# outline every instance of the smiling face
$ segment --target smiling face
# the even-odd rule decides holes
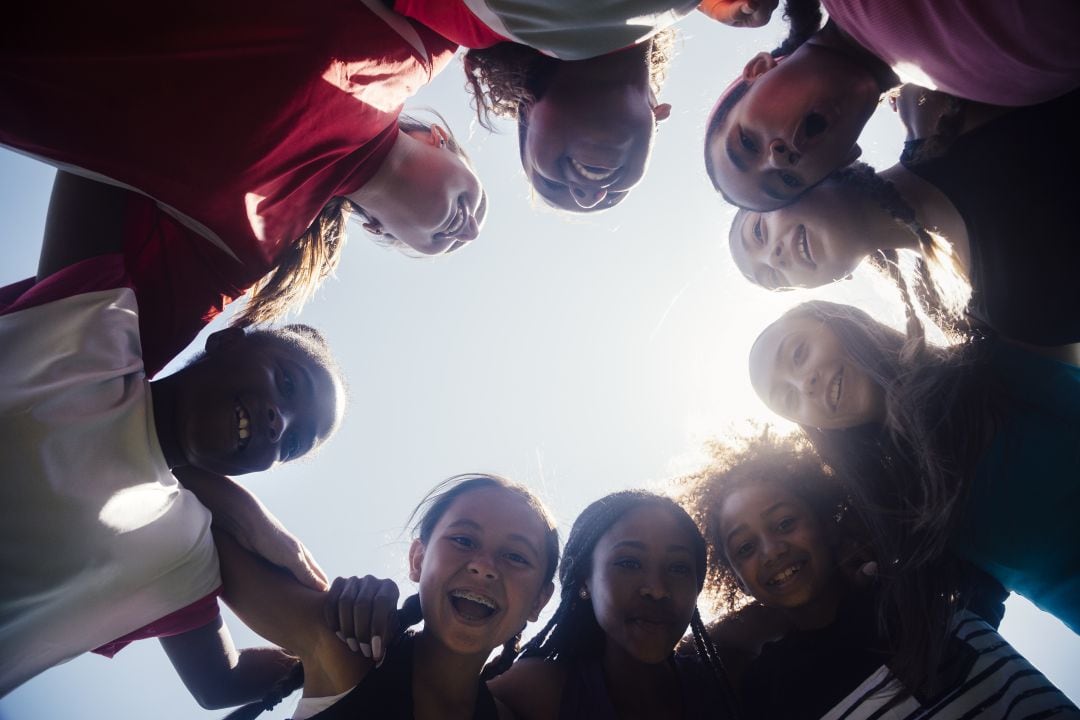
[[[455,250],[477,237],[486,219],[487,197],[476,173],[468,162],[451,148],[451,140],[447,132],[437,125],[432,125],[428,131],[399,131],[398,143],[406,145],[401,161],[395,165],[393,191],[381,197],[376,204],[358,198],[357,202],[370,216],[371,222],[365,224],[365,229],[421,255],[438,255]]]
[[[738,211],[730,231],[729,241],[732,257],[742,273],[754,283],[771,290],[793,287],[818,287],[843,278],[850,274],[871,251],[872,236],[860,203],[855,202],[848,190],[833,182],[827,181],[815,187],[790,205],[767,213],[745,210]]]
[[[720,123],[711,123],[706,145],[712,179],[719,190],[737,206],[766,211],[786,205],[835,170],[854,161],[860,152],[856,140],[876,105],[879,89],[872,75],[840,53],[808,42],[779,64],[765,52],[748,62],[743,75],[751,86]]]
[[[546,554],[547,527],[535,510],[517,493],[497,486],[467,491],[454,500],[436,524],[427,543],[415,540],[410,550],[410,578],[419,584],[426,633],[431,632],[453,653],[485,656],[523,629],[527,621],[534,621],[553,592],[553,584],[544,577],[549,560]]]
[[[717,520],[724,553],[744,588],[764,605],[786,610],[794,610],[823,599],[837,583],[836,562],[828,534],[811,508],[795,495],[774,484],[766,482],[746,485],[732,492],[721,505]]]
[[[183,371],[183,385],[178,394],[174,413],[175,437],[186,463],[221,475],[235,475],[263,470],[299,457],[321,444],[336,428],[344,407],[344,393],[339,379],[305,346],[264,334],[247,335],[235,327],[210,336],[205,355]]]
[[[774,322],[759,335],[750,352],[750,376],[755,392],[773,412],[800,424],[823,429],[840,429],[883,420],[885,411],[884,391],[852,360],[833,331],[821,321],[805,317],[785,316]]]
[[[605,633],[608,650],[616,649],[643,663],[653,664],[665,661],[685,632],[694,612],[700,585],[696,570],[693,550],[695,539],[684,525],[679,523],[670,510],[656,504],[647,504],[627,513],[610,527],[598,541],[592,554],[592,571],[585,584],[591,595],[591,603],[598,623]]]
[[[573,71],[575,63],[563,63],[540,99],[533,103],[521,119],[521,162],[529,182],[546,203],[556,208],[578,212],[601,210],[617,204],[642,179],[648,163],[657,122],[667,117],[669,105],[657,105],[648,88],[629,83],[595,84],[581,81]]]

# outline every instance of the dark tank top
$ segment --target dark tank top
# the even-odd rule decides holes
[[[311,720],[413,720],[412,681],[413,654],[415,643],[415,635],[411,633],[405,635],[390,648],[385,663],[379,668],[372,671],[351,691],[332,706],[313,716]],[[479,686],[473,720],[498,720],[498,713],[494,698],[490,693],[485,682],[478,680]]]

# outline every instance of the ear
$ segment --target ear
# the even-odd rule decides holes
[[[766,52],[760,52],[749,61],[744,68],[742,76],[745,81],[753,81],[768,71],[776,67],[778,63],[776,59]]]
[[[447,144],[449,139],[449,135],[448,131],[437,124],[433,123],[430,128],[430,131],[427,138],[427,142],[434,147],[445,147]]]
[[[207,339],[205,347],[208,353],[215,352],[224,347],[228,346],[244,337],[245,333],[241,327],[231,326],[222,330],[212,333]]]
[[[372,219],[362,223],[362,228],[372,235],[380,236],[384,234],[384,229],[381,223],[376,220]]]
[[[409,550],[409,580],[419,583],[420,579],[423,559],[426,551],[425,545],[418,539],[414,539]]]
[[[667,103],[662,103],[654,106],[652,110],[655,120],[658,123],[668,119],[671,111],[671,105]]]
[[[554,582],[548,581],[541,591],[533,605],[528,618],[529,622],[537,622],[540,613],[552,597],[554,590]]]
[[[844,165],[848,165],[856,161],[861,155],[862,151],[860,147],[856,142],[849,151],[847,156],[844,161]]]

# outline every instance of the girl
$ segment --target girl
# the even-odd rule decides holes
[[[294,720],[368,717],[391,718],[493,718],[505,716],[479,676],[492,650],[503,645],[504,656],[511,658],[526,622],[535,620],[554,590],[552,579],[558,563],[558,532],[543,506],[528,489],[490,475],[460,475],[441,484],[418,506],[420,517],[409,553],[409,578],[420,586],[418,594],[406,599],[398,620],[403,627],[424,620],[424,629],[401,636],[384,653],[380,637],[389,637],[384,626],[368,636],[369,627],[342,628],[351,637],[365,635],[372,641],[364,654],[353,652],[324,620],[325,595],[305,588],[240,549],[226,536],[219,537],[226,602],[255,630],[300,657],[303,667],[304,696],[293,715]],[[396,592],[385,590],[389,582],[373,593],[374,605],[392,611],[396,603]]]
[[[856,539],[844,490],[802,437],[777,437],[767,430],[757,437],[714,444],[712,464],[684,481],[685,494],[695,517],[705,530],[710,546],[710,588],[728,612],[750,599],[787,619],[790,627],[766,644],[742,676],[741,697],[747,717],[773,718],[870,717],[892,706],[889,717],[906,717],[920,712],[920,702],[889,674],[898,659],[878,627],[874,589],[857,586],[845,568],[845,545]],[[938,696],[924,704],[944,717],[958,717],[976,707],[990,717],[1078,711],[1066,698],[999,637],[986,622],[967,612],[947,650],[948,664],[925,668],[939,683]],[[951,586],[952,608],[986,598],[956,582]],[[924,621],[913,628],[923,637],[944,631]],[[737,619],[723,619],[717,630]]]
[[[1052,154],[1044,153],[1034,138],[1059,135],[1070,130],[1080,109],[1080,90],[1041,105],[1015,110],[953,139],[945,152],[920,162],[906,161],[878,174],[859,163],[838,172],[785,208],[766,213],[740,210],[729,234],[732,255],[743,274],[765,288],[815,287],[847,276],[866,256],[895,265],[898,249],[921,253],[919,285],[934,289],[952,284],[957,273],[972,286],[970,314],[1002,335],[1031,344],[1051,346],[1080,342],[1080,322],[1072,310],[1080,305],[1080,291],[1073,279],[1080,257],[1076,244],[1064,241],[1072,227],[1071,204],[1077,185],[1060,180],[1059,166],[1080,161],[1080,154],[1069,145]],[[957,314],[940,300],[932,310],[947,316]]]
[[[906,81],[971,100],[1001,106],[1031,106],[1060,96],[1080,86],[1080,56],[1070,30],[1080,24],[1080,8],[1067,0],[1046,3],[1033,18],[1026,5],[1019,2],[996,3],[991,13],[978,1],[952,3],[946,8],[933,3],[882,2],[872,4],[842,0],[823,0],[831,21],[820,32],[812,32],[821,15],[816,0],[799,3],[798,14],[792,13],[792,36],[783,50],[758,54],[746,65],[743,75],[719,99],[708,120],[705,147],[706,169],[717,190],[737,206],[763,211],[780,208],[859,155],[857,138],[883,92]]]
[[[862,496],[861,506],[885,509],[867,520],[873,537],[897,539],[883,556],[897,559],[897,578],[941,556],[947,548],[989,573],[1006,587],[1024,595],[1077,631],[1080,627],[1080,534],[1068,516],[1080,500],[1080,442],[1080,367],[1052,360],[1002,341],[979,337],[949,348],[927,345],[918,320],[908,323],[917,334],[906,337],[853,307],[813,301],[795,307],[767,328],[756,340],[750,352],[750,377],[756,392],[773,411],[803,426],[826,461],[844,477],[860,479],[851,486]],[[916,583],[895,582],[885,591],[897,607],[924,602]]]
[[[419,254],[440,254],[476,238],[487,207],[480,182],[447,129],[401,116],[402,103],[441,71],[456,47],[440,36],[389,11],[379,1],[320,0],[317,5],[282,2],[203,2],[174,14],[121,0],[91,11],[48,2],[20,7],[5,25],[3,69],[0,73],[0,143],[62,167],[144,193],[179,222],[175,223],[134,200],[126,236],[141,264],[133,275],[154,281],[180,274],[188,338],[224,303],[265,278],[240,321],[266,320],[298,305],[335,266],[340,253],[346,212],[354,209],[370,232]]]
[[[396,9],[470,49],[464,59],[469,91],[473,94],[480,124],[492,130],[492,115],[517,121],[521,162],[531,186],[549,206],[575,212],[600,211],[619,203],[644,175],[658,123],[669,117],[671,107],[656,100],[672,55],[673,31],[656,32],[695,5],[667,0],[623,0],[602,3],[516,2],[504,17],[502,0],[460,0],[453,2],[422,0],[397,0]],[[505,26],[521,27],[512,33]]]
[[[0,696],[47,668],[92,649],[110,656],[135,639],[158,636],[195,697],[206,706],[226,706],[261,696],[295,661],[276,650],[236,652],[216,608],[220,579],[208,511],[172,472],[185,473],[212,498],[230,494],[194,475],[253,472],[301,457],[329,439],[339,425],[344,406],[343,380],[320,333],[302,324],[247,332],[235,327],[210,335],[205,352],[180,371],[150,384],[141,364],[137,304],[115,244],[119,234],[101,220],[115,215],[100,212],[114,198],[106,187],[87,217],[78,212],[78,204],[62,201],[51,208],[37,278],[0,289],[0,341],[6,349],[0,361],[0,445],[5,481],[0,489],[0,564],[5,581],[0,589]],[[69,184],[87,182],[62,174],[53,193],[61,201]]]
[[[561,602],[551,621],[525,647],[522,658],[492,683],[493,692],[523,718],[614,718],[621,717],[694,718],[734,716],[725,677],[696,610],[696,600],[704,582],[705,548],[703,539],[684,510],[668,498],[641,491],[627,491],[611,494],[589,505],[573,524],[560,569]],[[691,623],[702,663],[671,654]]]

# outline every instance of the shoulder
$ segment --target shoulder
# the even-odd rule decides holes
[[[556,718],[566,677],[564,664],[538,658],[525,658],[514,663],[508,671],[488,682],[489,688],[500,704],[504,704],[519,718]]]

